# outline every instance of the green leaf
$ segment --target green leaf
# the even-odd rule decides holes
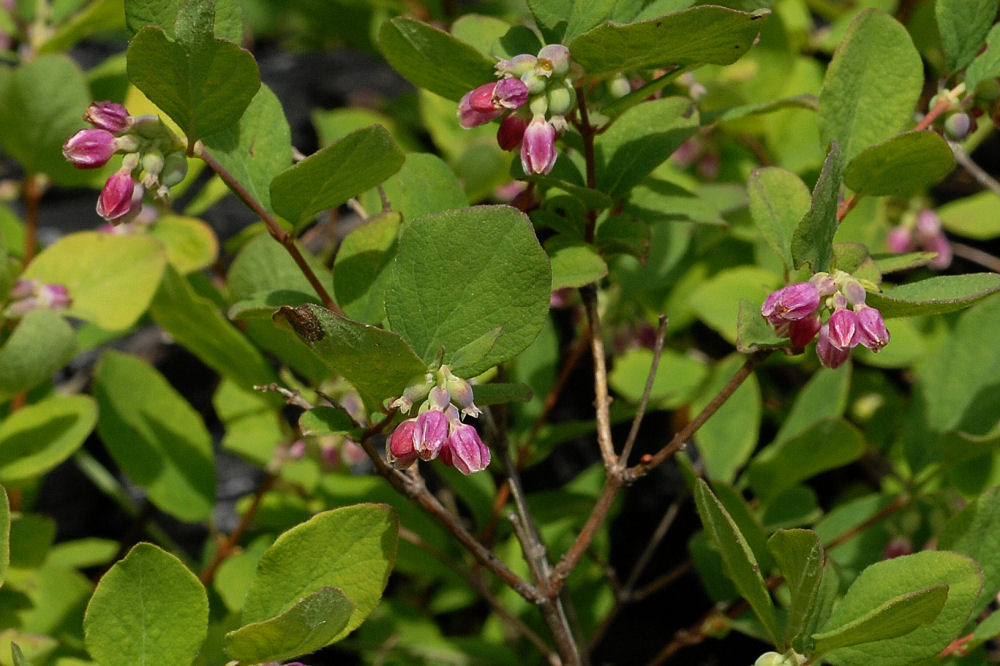
[[[486,406],[496,404],[502,404],[510,402],[528,402],[533,396],[533,391],[527,384],[519,383],[491,383],[480,385],[474,385],[474,400],[477,406]]]
[[[1000,236],[1000,196],[989,190],[983,191],[948,203],[936,210],[942,225],[947,231],[976,240],[989,240]]]
[[[134,35],[147,25],[161,27],[172,39],[175,35],[174,30],[181,4],[202,5],[207,4],[206,0],[185,3],[180,0],[125,0],[125,21],[130,33]],[[214,7],[214,35],[240,44],[243,37],[243,27],[242,10],[238,0],[211,0]]]
[[[992,273],[972,273],[974,274],[938,276],[915,282],[885,289],[880,293],[869,294],[867,298],[868,304],[879,309],[885,318],[937,314],[963,309],[1000,290],[1000,275]]]
[[[695,442],[708,478],[728,483],[732,482],[738,470],[746,463],[757,444],[762,406],[760,387],[755,376],[751,375],[725,402],[712,417],[699,428],[695,436]],[[733,355],[716,364],[711,377],[691,406],[693,413],[698,414],[732,378],[745,361],[742,355]]]
[[[552,270],[552,291],[568,287],[580,287],[597,281],[607,275],[608,268],[606,263],[592,246],[581,242],[565,242],[564,238],[554,237],[554,242],[546,242],[546,249],[549,254]]]
[[[167,263],[167,255],[161,243],[147,236],[123,236],[94,232],[79,232],[64,236],[37,256],[28,267],[23,277],[65,285],[73,302],[64,314],[89,321],[106,330],[123,330],[133,325],[147,308],[156,290]]]
[[[736,349],[742,353],[751,353],[767,349],[787,347],[790,343],[787,337],[781,337],[776,334],[773,327],[764,319],[760,312],[761,306],[757,305],[756,301],[748,299],[740,299],[738,306],[736,338]]]
[[[293,330],[327,366],[350,381],[366,400],[370,407],[377,408],[385,399],[401,395],[404,388],[416,377],[426,373],[427,367],[399,334],[347,319],[317,305],[307,304],[292,308],[283,306],[274,315],[274,321]]]
[[[225,639],[225,650],[231,656],[244,663],[279,662],[298,656],[311,653],[333,642],[350,620],[355,605],[340,591],[332,587],[323,587],[316,592],[304,597],[288,610],[270,619],[246,625],[237,630],[227,633]]]
[[[390,328],[406,339],[427,365],[433,362],[443,346],[445,363],[449,363],[459,350],[499,326],[504,328],[489,353],[474,362],[451,368],[457,375],[465,377],[477,375],[489,368],[512,358],[531,343],[543,326],[548,314],[551,274],[548,258],[538,242],[528,218],[517,210],[504,206],[478,206],[424,217],[410,223],[402,235],[387,286],[385,308]]]
[[[702,119],[705,125],[717,122],[726,123],[757,115],[788,109],[807,109],[813,111],[818,110],[818,99],[815,95],[804,93],[785,98],[760,102],[745,104],[705,113]]]
[[[703,322],[722,335],[727,340],[735,344],[737,338],[737,327],[740,302],[744,299],[762,303],[768,292],[780,285],[780,279],[772,273],[755,266],[741,266],[721,271],[696,287],[687,299],[687,303]],[[759,306],[755,307],[759,317]]]
[[[198,413],[155,369],[140,359],[108,350],[96,368],[94,393],[100,407],[97,430],[115,461],[132,481],[144,489],[153,503],[166,512],[184,521],[197,522],[210,517],[215,501],[215,473],[211,437]]]
[[[791,242],[791,250],[796,270],[808,263],[813,272],[827,271],[833,255],[832,244],[838,225],[837,215],[840,191],[842,182],[843,156],[839,145],[833,142],[813,191],[811,207],[795,228]]]
[[[260,351],[234,326],[226,320],[213,303],[195,292],[186,278],[178,274],[173,268],[168,268],[150,309],[151,317],[179,343],[221,375],[228,377],[245,387],[269,383],[275,380],[275,373]]]
[[[572,13],[573,0],[527,0],[527,4],[544,39],[549,43],[560,43],[566,28],[567,17]]]
[[[412,220],[421,216],[467,206],[469,202],[458,178],[449,166],[440,158],[435,155],[424,153],[408,153],[405,157],[405,161],[399,171],[386,180],[383,186],[386,197],[392,206],[392,210],[401,213],[405,220]]]
[[[798,638],[806,629],[813,612],[823,575],[825,556],[819,537],[814,531],[801,529],[778,530],[768,539],[767,546],[788,586],[790,597],[784,639],[786,645]]]
[[[354,430],[357,426],[349,414],[341,408],[337,407],[319,406],[303,412],[298,421],[299,427],[303,435],[322,435],[347,432]]]
[[[9,499],[5,488],[0,485],[0,588],[6,579],[10,561],[10,539],[11,517]]]
[[[829,418],[821,421],[801,434],[769,445],[756,455],[747,472],[750,484],[762,498],[772,497],[779,492],[821,472],[843,466],[861,457],[865,450],[865,441],[863,436],[856,428],[840,418]]]
[[[707,483],[701,479],[697,479],[694,493],[698,512],[706,531],[718,547],[729,576],[743,597],[747,600],[767,632],[773,643],[779,644],[780,640],[775,610],[758,565],[746,541],[733,520],[719,501],[712,493]]]
[[[890,630],[906,626],[901,620],[911,613],[906,603],[915,604],[911,621],[932,617],[936,603],[933,598],[941,593],[927,590],[947,585],[947,599],[933,622],[917,626],[913,630],[893,638],[884,638],[854,646],[842,647],[826,655],[824,659],[838,666],[900,666],[918,663],[934,657],[962,632],[982,585],[982,574],[974,561],[957,553],[925,551],[876,563],[864,570],[855,580],[823,628],[823,634],[881,612],[890,612],[889,619],[897,612],[894,603],[899,603],[900,624],[894,627],[895,622],[877,623],[871,630],[878,633],[880,625]],[[926,599],[921,598],[920,592],[930,596]],[[899,597],[913,598],[910,602]]]
[[[812,635],[815,642],[814,654],[818,655],[826,653],[841,647],[857,645],[874,641],[899,637],[909,633],[918,627],[930,623],[939,615],[945,604],[948,594],[948,586],[943,584],[895,597],[885,602],[868,613],[837,628]]]
[[[46,39],[38,48],[39,53],[48,53],[67,52],[80,41],[98,32],[120,30],[124,25],[121,0],[97,0],[86,5],[78,12],[69,17],[65,22],[59,21],[53,34]]]
[[[935,257],[937,253],[931,252],[912,252],[914,253],[896,254],[876,254],[871,257],[880,273],[884,274],[894,272],[907,270],[925,265]]]
[[[273,179],[292,164],[292,157],[290,129],[280,102],[267,85],[261,85],[237,123],[227,126],[220,131],[205,137],[203,141],[209,154],[213,157],[269,212],[274,212],[271,202],[270,185]]]
[[[778,254],[787,270],[791,270],[793,263],[791,246],[793,234],[799,223],[809,211],[811,204],[810,192],[805,184],[795,173],[778,167],[767,167],[754,170],[750,175],[747,185],[751,216],[766,243]]]
[[[296,263],[285,249],[265,232],[246,242],[230,267],[226,279],[232,302],[248,299],[256,294],[275,291],[289,291],[312,295],[318,301],[312,286]],[[329,288],[332,280],[327,269],[306,250],[302,246],[298,246],[299,251],[322,284]]]
[[[692,102],[686,98],[670,97],[643,103],[623,113],[607,131],[597,137],[595,141],[596,176],[598,188],[615,198],[623,197],[659,165],[665,161],[698,127],[697,113],[692,111]]]
[[[79,185],[93,178],[92,172],[78,170],[62,156],[62,145],[74,132],[84,126],[81,117],[91,100],[84,74],[76,64],[63,54],[52,54],[40,56],[10,71],[9,77],[0,76],[0,141],[5,153],[16,160],[28,174],[43,173],[57,185]]]
[[[299,229],[307,224],[316,213],[340,205],[352,197],[379,184],[400,169],[404,161],[404,156],[385,129],[377,124],[351,133],[282,172],[273,179],[270,188],[271,200],[275,210]]]
[[[162,215],[150,229],[150,236],[157,239],[164,245],[168,261],[179,273],[186,274],[208,267],[214,263],[218,254],[218,240],[210,226],[200,219],[175,215]]]
[[[0,349],[0,401],[4,401],[17,394],[31,389],[49,378],[73,358],[76,347],[76,338],[73,328],[61,317],[51,310],[34,310],[25,315]]]
[[[890,16],[876,10],[865,10],[855,18],[838,48],[826,73],[820,95],[819,122],[821,139],[824,144],[834,141],[839,142],[846,164],[866,147],[890,138],[912,122],[912,114],[923,85],[923,63],[905,28]]]
[[[282,428],[284,420],[279,413],[280,406],[260,392],[238,386],[229,380],[223,380],[213,396],[212,403],[215,413],[226,429],[222,441],[222,447],[238,454],[263,468],[272,460],[276,445],[286,439],[286,434]]]
[[[451,34],[457,39],[474,47],[487,58],[493,57],[495,49],[500,50],[499,40],[505,36],[512,28],[510,23],[502,19],[482,14],[464,14],[455,20],[451,27]],[[531,53],[537,52],[540,47],[536,47]]]
[[[259,89],[260,79],[256,62],[251,54],[232,42],[214,38],[209,33],[196,33],[189,41],[178,35],[179,41],[172,41],[162,28],[147,26],[139,30],[129,45],[127,56],[129,80],[155,104],[175,121],[191,145],[196,140],[223,130],[237,122]]]
[[[568,46],[573,58],[590,75],[604,74],[624,70],[651,69],[674,65],[713,64],[731,64],[741,57],[751,46],[759,33],[761,20],[770,13],[765,10],[749,13],[713,6],[701,6],[661,17],[627,25],[607,24],[601,25],[573,40]]]
[[[983,570],[984,584],[980,597],[973,611],[974,616],[980,614],[993,599],[1000,588],[1000,487],[994,487],[981,495],[948,521],[940,531],[938,539],[938,548],[963,554],[973,558]]]
[[[391,506],[377,504],[361,504],[323,512],[282,534],[261,558],[244,605],[243,622],[248,624],[269,620],[281,615],[298,604],[302,598],[325,587],[338,588],[355,606],[345,627],[328,640],[326,644],[338,640],[360,625],[376,606],[381,596],[396,558],[398,520]]]
[[[935,16],[948,70],[954,72],[963,68],[971,62],[981,47],[995,21],[1000,2],[996,0],[936,0],[934,6]]]
[[[986,51],[978,55],[969,65],[966,70],[965,82],[968,90],[975,91],[979,84],[988,79],[1000,76],[1000,25],[993,25],[986,38]],[[991,2],[997,4],[996,0],[978,0],[980,4],[984,2]]]
[[[84,624],[86,646],[91,655],[104,666],[134,666],[138,664],[189,664],[195,659],[207,634],[209,608],[206,592],[196,577],[174,556],[151,544],[141,543],[133,548],[125,558],[115,564],[101,579],[88,606]]]
[[[576,0],[570,3],[570,10],[566,30],[561,40],[562,43],[570,43],[577,37],[585,33],[607,19],[608,19],[618,0]]]
[[[845,184],[861,196],[900,196],[914,194],[942,180],[954,167],[954,159],[951,149],[942,137],[934,132],[926,131],[911,131],[897,135],[887,140],[864,149],[849,163],[844,171]]]
[[[387,213],[369,219],[348,234],[339,247],[334,264],[335,275],[334,290],[337,301],[347,316],[360,321],[378,323],[385,319],[384,297],[391,263],[396,253],[396,241],[402,219],[398,213]]]
[[[383,23],[378,34],[379,47],[389,64],[415,85],[426,89],[450,100],[457,101],[467,92],[485,83],[495,80],[494,63],[476,49],[441,30],[421,22],[404,17],[395,17]]]
[[[22,408],[6,417],[0,424],[0,483],[11,483],[21,482],[42,475],[68,458],[84,441],[93,429],[97,419],[97,405],[90,396],[77,395],[48,398]]]
[[[688,402],[704,381],[709,373],[705,363],[670,349],[663,349],[650,393],[650,401],[665,408],[677,407]],[[609,375],[609,384],[614,391],[630,402],[638,403],[644,391],[653,360],[653,351],[646,348],[636,348],[627,351],[617,359]]]

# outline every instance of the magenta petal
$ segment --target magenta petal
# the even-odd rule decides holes
[[[86,129],[75,132],[65,143],[62,150],[64,157],[76,167],[85,169],[98,168],[106,164],[116,150],[115,137],[109,132],[103,129]]]
[[[109,222],[116,223],[121,221],[131,210],[135,185],[130,173],[126,171],[118,171],[107,180],[98,200],[96,209],[98,214]]]
[[[466,424],[459,424],[449,438],[447,446],[451,465],[466,475],[485,469],[491,461],[490,451],[480,438],[475,428]]]
[[[541,117],[539,116],[534,118],[525,130],[521,147],[521,158],[523,168],[526,174],[548,174],[553,167],[557,157],[556,149],[554,144],[556,135],[555,128]]]

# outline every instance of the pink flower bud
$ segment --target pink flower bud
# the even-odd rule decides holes
[[[550,44],[545,46],[539,51],[538,56],[539,66],[544,70],[558,76],[562,76],[569,72],[570,64],[570,52],[568,48],[561,44]]]
[[[463,128],[469,129],[487,123],[503,114],[505,110],[502,106],[499,110],[493,103],[493,93],[497,85],[496,81],[480,86],[465,94],[459,102],[458,113],[460,124]]]
[[[528,125],[528,119],[520,114],[510,114],[502,119],[497,134],[497,144],[504,150],[512,150],[521,144],[526,129]]]
[[[387,459],[396,469],[405,469],[418,459],[418,453],[414,445],[417,426],[416,419],[409,419],[399,424],[390,437],[387,453]]]
[[[491,456],[489,449],[482,441],[474,427],[466,424],[457,424],[447,442],[447,454],[442,451],[442,459],[445,463],[458,469],[462,474],[467,475],[484,469],[490,464]]]
[[[511,76],[519,78],[535,68],[537,64],[537,58],[529,54],[519,54],[510,59],[503,59],[498,62],[495,68],[497,76]]]
[[[889,342],[890,336],[880,312],[872,307],[862,307],[856,311],[860,344],[877,353]]]
[[[108,101],[100,101],[91,103],[84,115],[84,120],[96,127],[114,133],[120,133],[129,128],[132,119],[124,105]]]
[[[791,322],[788,327],[788,333],[793,346],[797,348],[804,348],[816,335],[820,329],[822,324],[819,314],[817,312],[803,319]]]
[[[449,428],[448,419],[442,411],[431,409],[417,416],[414,438],[414,447],[422,460],[429,461],[437,457],[448,436]]]
[[[125,170],[120,170],[111,176],[106,182],[99,197],[96,209],[98,214],[109,222],[116,224],[123,222],[128,214],[139,211],[133,211],[133,198],[136,188],[130,172]]]
[[[492,97],[493,107],[500,107],[508,109],[517,109],[524,105],[528,99],[528,88],[519,78],[506,78],[499,81],[495,86]]]
[[[784,323],[803,319],[814,313],[819,305],[820,297],[816,286],[808,282],[803,282],[790,285],[769,294],[761,308],[761,313],[774,327]]]
[[[448,407],[451,401],[451,396],[449,392],[446,388],[439,386],[434,386],[430,391],[428,395],[428,404],[432,410],[443,411]]]
[[[893,228],[889,232],[886,239],[888,250],[892,253],[900,254],[913,251],[915,248],[912,230],[902,225]]]
[[[932,209],[923,209],[917,215],[915,229],[917,240],[922,242],[926,239],[937,235],[941,233],[941,226],[939,217]]]
[[[832,314],[828,323],[830,343],[837,348],[847,350],[854,347],[859,343],[861,335],[857,320],[857,315],[853,311],[845,309],[841,309],[836,311]]]
[[[67,308],[72,302],[67,289],[65,285],[51,283],[53,284],[43,284],[38,291],[38,297],[41,304],[45,307],[52,310],[62,310]]]
[[[863,286],[855,280],[848,280],[843,287],[843,293],[846,297],[847,303],[853,306],[861,305],[865,303],[866,296],[866,292]]]
[[[924,250],[936,253],[936,256],[927,264],[932,268],[939,270],[946,268],[950,265],[953,257],[952,249],[949,241],[943,232],[939,233],[923,241],[922,246]]]
[[[114,135],[103,129],[85,129],[77,132],[68,139],[63,146],[63,154],[66,159],[77,167],[85,169],[98,168],[106,164],[117,149]]]
[[[554,145],[556,132],[554,127],[541,116],[536,116],[525,130],[521,147],[521,160],[525,174],[548,174],[553,167],[557,157],[557,153]]]
[[[820,328],[817,340],[816,347],[816,353],[822,365],[833,369],[837,368],[847,360],[850,354],[849,349],[840,349],[832,345],[830,341],[829,326],[825,324]]]

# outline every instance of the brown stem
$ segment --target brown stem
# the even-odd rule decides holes
[[[582,86],[577,86],[576,90],[579,110],[579,122],[575,124],[581,135],[583,143],[586,168],[586,176],[587,188],[596,189],[596,167],[594,138],[596,134],[596,128],[590,123],[588,111],[586,104],[586,95]],[[589,244],[594,242],[596,227],[596,211],[588,211],[585,235],[585,242]]]
[[[690,438],[726,401],[765,359],[771,354],[773,350],[765,350],[752,353],[732,378],[692,421],[674,435],[670,442],[654,455],[644,457],[640,463],[625,470],[626,481],[631,482],[645,475],[652,469],[663,462],[683,447]]]
[[[255,493],[251,504],[247,511],[242,515],[239,523],[234,531],[223,541],[219,545],[212,559],[199,575],[199,579],[205,586],[211,581],[220,565],[227,559],[235,553],[238,544],[259,508],[263,498],[277,480],[277,474],[269,472],[258,487]]]
[[[24,182],[23,194],[25,209],[25,235],[23,259],[24,267],[27,267],[35,256],[37,243],[37,229],[39,217],[39,205],[42,194],[42,190],[39,185],[38,178],[35,174],[28,174]]]
[[[610,406],[606,361],[598,309],[596,290],[592,285],[580,289],[589,323],[591,347],[594,367],[594,378],[596,421],[598,442],[606,469],[610,470],[616,468],[618,464],[614,450],[611,431]]]
[[[988,269],[993,272],[1000,273],[1000,258],[997,257],[977,248],[961,243],[952,242],[950,243],[953,254],[978,264],[983,267]]]
[[[648,404],[651,392],[662,353],[668,322],[666,315],[660,314],[658,326],[654,345],[652,362],[644,389],[629,433],[618,461],[619,467],[626,467]]]
[[[622,471],[612,467],[605,480],[605,484],[591,513],[572,546],[567,551],[553,569],[549,581],[549,587],[548,591],[550,595],[557,593],[562,587],[595,537],[613,505],[618,492],[624,486]]]
[[[200,143],[194,152],[195,155],[205,161],[251,210],[263,220],[271,236],[285,248],[318,295],[326,308],[338,314],[343,314],[315,273],[308,264],[295,242],[295,238],[281,227],[275,219],[232,174],[227,171]]]
[[[460,563],[424,540],[420,536],[404,527],[399,527],[399,537],[422,549],[443,563],[452,571],[459,575],[487,602],[503,623],[516,633],[522,635],[542,653],[550,664],[556,665],[560,663],[558,656],[543,639],[518,617],[510,613],[484,582]]]

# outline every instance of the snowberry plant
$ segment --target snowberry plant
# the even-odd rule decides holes
[[[1000,277],[1000,185],[993,174],[1000,112],[1000,0],[728,0],[529,1],[485,5],[459,16],[453,3],[348,3],[327,14],[315,4],[264,0],[2,1],[0,11],[0,531],[0,663],[51,665],[359,663],[718,663],[871,665],[984,664],[996,650],[1000,577]],[[281,99],[264,83],[250,44],[300,51],[348,44],[403,76],[392,100],[357,94],[369,106],[310,110],[319,149],[295,146]],[[220,240],[215,204],[231,197],[246,206],[245,227]],[[57,202],[82,196],[87,217],[54,234]],[[171,372],[162,357],[178,358],[188,372]]]

